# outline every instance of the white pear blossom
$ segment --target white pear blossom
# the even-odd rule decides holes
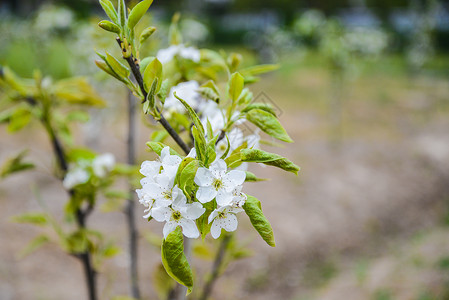
[[[66,175],[63,181],[63,187],[69,190],[78,185],[86,183],[89,179],[90,178],[90,174],[83,168],[79,167],[75,167],[75,168],[69,171]]]
[[[166,174],[170,178],[174,178],[180,163],[182,160],[179,156],[170,154],[170,148],[167,146],[162,149],[160,157],[155,161],[145,161],[141,164],[140,173],[146,177],[141,180],[141,184],[144,185],[151,182],[154,182],[154,177],[162,171],[162,174]]]
[[[221,230],[222,228],[229,232],[237,230],[238,222],[236,214],[243,211],[243,209],[230,205],[226,205],[214,210],[208,217],[208,223],[212,223],[210,231],[213,238],[216,239],[221,235]]]
[[[159,61],[163,64],[170,62],[175,56],[178,56],[182,58],[191,60],[195,62],[199,62],[201,57],[201,54],[199,50],[193,47],[187,47],[183,44],[178,44],[180,45],[172,45],[165,49],[162,49],[157,52],[156,56]]]
[[[172,207],[161,207],[153,208],[152,213],[153,218],[159,222],[166,222],[163,229],[163,234],[165,238],[180,225],[184,235],[189,238],[198,238],[200,234],[198,229],[194,220],[198,219],[205,211],[205,209],[200,203],[196,202],[191,204],[187,204],[185,195],[181,192],[171,206]]]
[[[206,203],[215,198],[218,205],[225,206],[231,203],[233,197],[232,192],[237,186],[242,185],[245,180],[246,176],[245,172],[237,170],[232,170],[227,173],[227,166],[225,161],[221,159],[218,159],[207,168],[202,167],[198,168],[194,181],[199,187],[195,197],[202,203]]]
[[[175,94],[182,99],[194,109],[197,109],[202,101],[203,101],[200,94],[197,91],[199,87],[199,83],[197,81],[191,80],[192,81],[182,82],[175,86],[171,88],[169,94],[165,100],[164,108],[170,111],[182,112],[186,112],[184,105],[173,95]]]
[[[113,168],[115,164],[115,158],[113,154],[109,153],[105,153],[105,154],[97,156],[93,161],[92,163],[93,173],[97,176],[101,178],[105,177]]]

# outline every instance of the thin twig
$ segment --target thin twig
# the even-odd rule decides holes
[[[130,67],[134,77],[139,86],[141,92],[145,100],[147,97],[147,92],[144,87],[143,79],[138,65],[135,58],[132,55],[128,57],[124,57]],[[164,128],[187,155],[190,151],[190,149],[174,129],[165,118],[161,113],[161,116],[159,120],[157,120]],[[119,37],[117,40],[118,44],[122,47],[122,42]],[[127,50],[122,48],[122,52],[123,51]]]
[[[137,267],[138,247],[138,231],[135,222],[135,214],[134,209],[135,203],[134,190],[130,184],[129,187],[129,197],[126,204],[125,211],[128,226],[129,244],[130,266],[130,281],[132,298],[140,299],[140,291],[138,283],[138,271]],[[135,139],[136,134],[135,121],[135,99],[130,91],[128,94],[128,127],[127,150],[127,163],[130,165],[134,165],[136,160]]]
[[[52,126],[48,116],[41,119],[41,120],[49,135],[54,153],[58,162],[58,165],[64,176],[62,176],[61,181],[63,179],[68,170],[68,164],[66,159],[66,155],[63,147]],[[83,267],[85,275],[86,283],[88,290],[89,300],[97,300],[96,285],[96,273],[93,267],[91,259],[91,255],[89,251],[84,251],[86,252],[79,253],[75,256],[81,260]],[[86,219],[93,209],[93,205],[89,204],[85,210],[78,208],[75,214],[78,228],[82,229],[86,228]],[[74,190],[70,189],[68,193],[72,198],[74,194]],[[26,97],[28,103],[32,98]],[[32,103],[37,103],[34,99]]]
[[[226,249],[231,239],[231,234],[226,234],[221,241],[220,245],[215,258],[212,269],[212,272],[203,289],[202,295],[200,296],[199,300],[207,300],[211,293],[214,285],[220,274],[220,273],[225,255]]]

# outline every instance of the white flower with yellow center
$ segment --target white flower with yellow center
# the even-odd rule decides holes
[[[200,234],[196,224],[194,220],[198,219],[205,211],[205,209],[200,203],[196,202],[187,205],[185,194],[180,193],[170,207],[161,207],[153,208],[152,213],[153,218],[159,222],[166,222],[163,229],[163,234],[165,238],[180,225],[184,235],[189,238],[198,238]]]
[[[244,182],[247,174],[244,171],[234,170],[227,172],[227,166],[225,161],[221,159],[218,159],[207,168],[202,167],[198,168],[194,181],[199,187],[195,197],[202,203],[206,203],[215,198],[218,205],[223,206],[229,205],[233,199],[232,191]]]
[[[222,228],[226,230],[227,232],[231,232],[237,230],[238,222],[236,214],[243,211],[243,209],[231,205],[227,205],[214,210],[208,217],[208,223],[212,223],[210,231],[213,238],[216,239],[221,235]]]
[[[144,185],[148,183],[154,182],[154,177],[160,173],[167,175],[170,178],[174,178],[180,163],[182,160],[179,156],[170,154],[170,148],[167,146],[162,149],[160,157],[155,161],[145,161],[141,164],[140,173],[146,177],[141,180],[141,184]]]

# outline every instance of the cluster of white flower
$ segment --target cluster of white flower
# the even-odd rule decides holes
[[[222,228],[229,232],[236,230],[238,223],[236,214],[243,211],[242,207],[247,199],[246,195],[241,192],[243,182],[245,181],[246,175],[244,171],[236,170],[227,171],[227,166],[225,160],[219,159],[211,164],[209,168],[204,168],[200,167],[196,173],[194,181],[199,187],[196,194],[196,198],[202,203],[207,203],[215,198],[218,207],[208,216],[208,223],[212,222],[211,231],[212,237],[216,239],[220,236]]]
[[[77,162],[75,166],[71,167],[69,172],[66,175],[63,181],[63,186],[67,189],[71,189],[76,186],[82,184],[86,183],[91,177],[91,173],[100,178],[106,177],[110,171],[114,168],[115,163],[115,159],[114,155],[110,153],[105,153],[107,154],[100,155],[90,161],[88,160],[81,160]],[[89,170],[91,167],[91,171]]]
[[[172,45],[165,49],[162,49],[157,52],[156,56],[159,61],[163,64],[170,62],[175,56],[181,57],[182,58],[191,60],[195,62],[199,62],[201,57],[201,54],[199,50],[193,47],[187,47],[183,44],[178,44],[180,45]]]
[[[241,211],[247,197],[241,191],[246,175],[244,171],[234,170],[227,171],[226,161],[219,159],[212,163],[209,168],[199,167],[193,181],[199,186],[195,196],[198,202],[188,203],[183,191],[174,183],[177,171],[182,159],[176,155],[171,155],[169,147],[165,147],[157,161],[143,161],[140,171],[145,177],[141,181],[142,189],[136,190],[140,203],[146,207],[144,218],[152,217],[159,222],[166,222],[163,229],[164,239],[171,232],[180,226],[184,235],[189,238],[197,238],[200,234],[195,221],[207,211],[202,204],[215,200],[218,206],[209,216],[208,221],[211,225],[211,233],[214,238],[218,238],[223,227],[227,232],[236,230],[238,223],[235,214]],[[194,148],[188,156],[193,158],[195,154]]]

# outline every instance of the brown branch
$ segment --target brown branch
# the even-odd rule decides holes
[[[226,234],[221,241],[220,245],[215,258],[212,269],[212,272],[210,276],[203,289],[202,295],[200,296],[199,300],[207,300],[209,297],[212,291],[214,285],[220,274],[220,273],[225,255],[226,249],[231,239],[231,234]]]
[[[165,118],[161,113],[158,121],[170,135],[180,147],[184,152],[186,154],[190,153],[190,149],[174,129]],[[124,57],[130,67],[134,77],[139,86],[141,92],[145,100],[148,94],[145,89],[143,79],[138,65],[135,59],[132,54],[128,57]],[[117,37],[117,41],[123,52],[130,51],[122,48],[122,41]]]

